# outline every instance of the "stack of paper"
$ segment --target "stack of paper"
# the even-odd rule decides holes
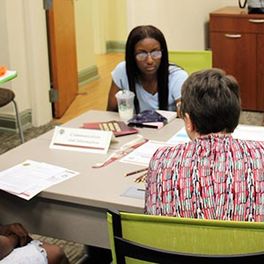
[[[264,141],[264,127],[262,126],[241,125],[240,125],[238,125],[232,135],[234,138],[246,140],[263,141]]]
[[[149,141],[137,148],[133,151],[121,159],[120,162],[129,163],[135,164],[138,165],[148,166],[149,162],[156,150],[160,147],[166,146],[170,146],[171,145],[164,142],[156,141]]]
[[[173,111],[160,110],[156,110],[156,112],[157,112],[163,116],[167,119],[167,123],[171,122],[173,120],[177,117],[177,113]]]
[[[0,173],[0,189],[15,195],[21,198],[28,200],[30,199],[43,190],[51,186],[68,179],[79,174],[78,172],[66,169],[62,167],[56,166],[42,162],[39,162],[30,160],[26,160],[26,161],[22,163],[1,172]]]

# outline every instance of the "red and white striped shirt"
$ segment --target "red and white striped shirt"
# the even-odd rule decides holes
[[[234,139],[231,135],[214,135],[202,136],[188,143],[178,145],[174,147],[164,147],[157,150],[150,162],[146,185],[145,210],[147,214],[197,218],[245,221],[264,221],[264,142],[257,142]]]

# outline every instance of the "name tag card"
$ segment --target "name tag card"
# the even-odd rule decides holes
[[[54,132],[52,140],[49,148],[56,149],[69,150],[76,151],[106,154],[108,150],[111,141],[112,135],[113,135],[111,131],[101,131],[89,129],[77,128],[71,128],[56,126]]]

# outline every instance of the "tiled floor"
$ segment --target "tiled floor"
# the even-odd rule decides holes
[[[40,240],[40,241],[58,245],[63,248],[71,264],[76,264],[82,258],[85,253],[85,249],[84,245],[80,244],[70,241],[60,240],[60,239],[42,236],[35,234],[34,234],[31,236],[35,239]]]

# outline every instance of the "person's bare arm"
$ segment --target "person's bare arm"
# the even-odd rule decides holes
[[[180,114],[180,109],[181,99],[180,98],[175,101],[176,107],[177,117],[180,118],[181,117]]]
[[[107,112],[108,111],[118,111],[117,101],[115,95],[120,89],[119,88],[114,82],[115,81],[112,81],[108,96]]]
[[[0,260],[9,255],[12,250],[16,247],[18,240],[16,235],[4,236],[0,235]]]
[[[14,224],[5,225],[1,225],[0,228],[0,235],[6,236],[6,237],[14,235],[17,237],[17,245],[19,246],[23,246],[25,245],[33,239],[30,237],[28,232],[22,224],[18,223],[12,223]]]

